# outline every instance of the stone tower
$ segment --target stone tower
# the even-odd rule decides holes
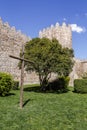
[[[64,22],[61,27],[58,22],[57,24],[56,22],[56,25],[55,26],[51,25],[52,26],[45,29],[43,29],[43,30],[39,32],[39,36],[40,38],[45,37],[50,38],[48,39],[56,38],[63,47],[73,48],[72,47],[72,33],[70,25],[67,26]]]
[[[60,27],[59,23],[54,24],[56,25],[50,25],[52,26],[45,29],[43,29],[43,30],[39,32],[39,36],[40,38],[45,37],[50,39],[55,38],[57,39],[62,46],[63,47],[67,47],[71,49],[72,49],[72,33],[71,26],[69,25],[67,26],[64,22]],[[74,58],[75,63],[73,69],[73,70],[70,74],[70,86],[74,86],[73,85],[74,78],[75,79],[82,78],[80,77],[84,74],[83,73],[87,72],[87,63],[83,63],[85,62],[81,63],[83,62],[79,59]]]

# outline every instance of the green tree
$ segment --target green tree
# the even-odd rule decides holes
[[[30,71],[34,71],[38,74],[40,82],[41,88],[42,90],[45,89],[48,84],[48,82],[52,72],[57,73],[59,77],[60,75],[65,76],[69,75],[70,71],[71,72],[73,65],[73,59],[72,61],[73,55],[73,50],[66,48],[62,48],[62,47],[56,39],[48,40],[50,39],[45,38],[39,39],[41,38],[35,38],[25,44],[25,52],[24,56],[26,60],[27,59],[34,62],[34,64],[31,64],[27,62],[25,63],[25,67],[27,71],[32,70]]]

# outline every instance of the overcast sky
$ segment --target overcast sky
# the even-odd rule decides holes
[[[85,59],[87,58],[87,0],[0,0],[0,16],[4,22],[7,22],[11,25],[9,26],[15,26],[17,30],[20,30],[25,34],[31,37],[31,38],[38,37],[38,34],[40,30],[58,22],[60,23],[60,25],[64,22],[67,24],[71,24],[72,30],[72,43],[75,55],[76,58]]]

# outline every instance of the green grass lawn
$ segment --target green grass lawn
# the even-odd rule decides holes
[[[19,102],[20,92],[19,90],[11,91],[12,94],[8,96],[4,97],[0,97],[0,130],[87,130],[87,94],[77,94],[70,91],[66,93],[61,94],[49,93],[42,93],[31,91],[27,88],[25,92],[24,90],[24,104],[25,104],[22,110],[19,107]]]

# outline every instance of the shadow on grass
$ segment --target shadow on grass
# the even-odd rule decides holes
[[[0,96],[0,97],[4,97],[16,95],[17,94],[11,93],[7,94],[5,96],[1,95]]]
[[[44,93],[49,93],[60,94],[68,92],[69,90],[66,91],[62,90],[52,90],[54,89],[47,90],[49,89],[42,91],[41,90],[40,86],[30,86],[25,88],[24,87],[24,91],[29,92],[33,92],[42,93],[46,94]]]
[[[30,99],[28,99],[24,102],[23,107],[30,101],[32,100]]]
[[[32,86],[34,87],[30,86],[25,88],[24,87],[24,91],[31,92],[40,92],[40,86]]]
[[[72,92],[76,94],[87,94],[87,92],[75,91],[74,89]]]
[[[23,103],[23,107],[25,107],[28,103],[29,102],[33,100],[34,99],[26,99],[28,100],[24,100]],[[20,105],[20,101],[18,101],[17,104]]]

